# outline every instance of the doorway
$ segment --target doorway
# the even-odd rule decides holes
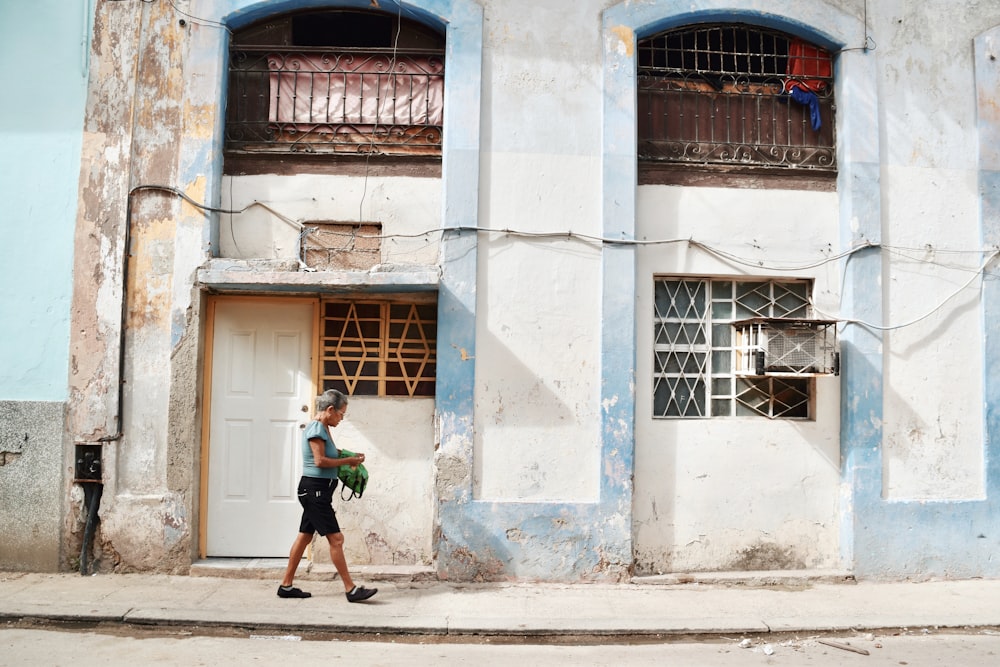
[[[295,491],[302,467],[300,446],[301,432],[311,417],[314,394],[314,331],[317,302],[307,299],[217,298],[209,304],[208,430],[209,434],[205,552],[209,557],[285,557],[302,515]]]
[[[335,510],[347,537],[344,549],[350,563],[362,565],[429,565],[433,562],[434,499],[436,310],[433,295],[392,295],[375,298],[216,296],[209,300],[206,324],[205,401],[203,436],[201,556],[223,558],[286,558],[302,513],[295,494],[301,471],[301,431],[313,416],[315,396],[327,388],[337,388],[350,396],[350,411],[332,435],[338,446],[365,453],[371,479],[363,498],[348,502],[335,492]],[[316,552],[317,562],[326,562],[325,549]]]

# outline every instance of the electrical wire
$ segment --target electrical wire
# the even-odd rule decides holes
[[[809,302],[815,312],[829,319],[833,319],[846,324],[853,324],[877,331],[891,331],[911,326],[931,316],[968,287],[979,277],[984,275],[989,264],[1000,255],[1000,250],[995,250],[988,256],[968,280],[947,296],[939,303],[924,314],[904,323],[893,325],[878,325],[861,320],[853,319],[829,314],[816,307],[813,302]]]
[[[689,241],[692,246],[700,248],[709,254],[714,255],[727,261],[755,268],[763,268],[774,271],[799,271],[807,269],[816,268],[841,259],[868,248],[879,247],[881,245],[869,242],[856,246],[837,254],[825,258],[819,261],[803,264],[782,266],[746,259],[725,251],[723,251],[693,239]]]
[[[863,7],[863,24],[864,36],[863,45],[859,47],[846,47],[838,50],[837,53],[860,50],[866,52],[877,49],[877,45],[875,41],[870,35],[869,30],[868,7],[868,0],[864,0]]]
[[[203,25],[220,28],[226,30],[231,36],[232,30],[226,24],[216,21],[195,16],[179,9],[173,1],[174,0],[167,0],[168,4],[173,8],[175,12],[184,16],[194,22]],[[152,2],[156,0],[142,0],[145,2]]]
[[[176,187],[159,184],[142,184],[134,187],[130,190],[130,194],[141,191],[152,190],[158,190],[174,194],[193,206],[203,211],[228,214],[241,214],[257,203],[257,202],[238,210],[232,210],[209,206],[201,203],[193,199]]]
[[[953,270],[972,270],[972,275],[965,282],[926,313],[904,323],[893,325],[879,325],[861,320],[828,313],[810,302],[812,309],[820,316],[846,324],[853,324],[879,331],[889,331],[911,326],[933,315],[985,273],[991,263],[1000,256],[1000,249],[939,249],[928,245],[923,247],[896,246],[867,242],[828,256],[818,261],[784,265],[770,264],[737,255],[692,238],[654,239],[636,239],[612,238],[570,231],[558,232],[532,232],[510,229],[492,229],[470,226],[440,227],[410,234],[381,234],[363,235],[353,231],[349,235],[356,239],[374,239],[383,240],[424,237],[445,232],[470,232],[492,234],[531,239],[577,240],[600,246],[628,246],[637,247],[685,243],[708,254],[729,262],[774,272],[793,272],[820,267],[849,257],[864,250],[875,249],[900,256],[913,261],[930,264]],[[145,190],[158,190],[175,195],[201,211],[235,215],[239,215],[255,207],[262,208],[298,231],[301,248],[307,235],[316,230],[282,213],[266,202],[256,200],[239,209],[213,207],[198,202],[176,187],[158,184],[143,184],[133,188],[130,193]],[[945,264],[907,255],[902,251],[944,254],[988,254],[978,268],[972,269],[952,264]],[[304,271],[308,269],[300,252],[299,262]]]

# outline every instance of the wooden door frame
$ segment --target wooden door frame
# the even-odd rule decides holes
[[[310,376],[314,394],[317,384],[319,364],[320,302],[319,297],[234,295],[209,295],[207,299],[203,372],[202,416],[199,480],[200,478],[199,500],[198,557],[204,560],[207,556],[210,430],[212,397],[212,380],[216,310],[219,303],[235,303],[246,305],[270,303],[288,304],[293,302],[312,303],[311,360]]]

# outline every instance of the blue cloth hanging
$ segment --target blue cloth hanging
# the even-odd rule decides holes
[[[809,107],[811,126],[814,131],[818,131],[821,127],[821,121],[820,106],[818,96],[813,92],[796,85],[789,86],[788,91],[792,98],[798,103]]]

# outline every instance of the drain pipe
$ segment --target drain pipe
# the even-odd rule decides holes
[[[87,515],[80,557],[79,570],[82,577],[89,574],[88,557],[92,550],[93,539],[96,525],[99,520],[98,511],[103,491],[101,453],[103,448],[102,444],[78,444],[76,448],[75,483],[81,484],[84,492],[84,503]]]
[[[84,494],[84,506],[86,517],[83,539],[79,561],[79,571],[82,576],[86,576],[90,570],[88,558],[91,552],[96,526],[99,521],[98,513],[103,492],[102,465],[102,452],[104,444],[120,440],[123,436],[126,324],[127,320],[129,267],[131,254],[132,200],[137,188],[133,188],[128,194],[126,209],[125,226],[121,263],[122,289],[119,328],[117,382],[117,400],[115,420],[116,433],[98,438],[96,443],[77,444],[75,474],[74,483],[81,484]]]
[[[80,572],[81,576],[89,575],[88,556],[91,551],[96,524],[99,520],[98,511],[103,491],[103,484],[99,482],[88,482],[83,484],[85,503],[88,507],[87,517],[80,557]]]
[[[161,191],[177,196],[203,211],[234,214],[242,212],[207,206],[195,201],[180,190],[170,186],[155,184],[143,184],[131,188],[127,197],[121,268],[122,291],[119,329],[117,381],[116,433],[98,438],[94,443],[76,444],[76,472],[74,483],[80,483],[84,492],[84,505],[87,516],[80,559],[80,575],[88,575],[88,556],[91,550],[96,526],[99,521],[98,511],[103,493],[102,466],[102,450],[104,444],[121,440],[123,436],[125,371],[129,273],[132,237],[132,212],[134,195],[140,191]]]

